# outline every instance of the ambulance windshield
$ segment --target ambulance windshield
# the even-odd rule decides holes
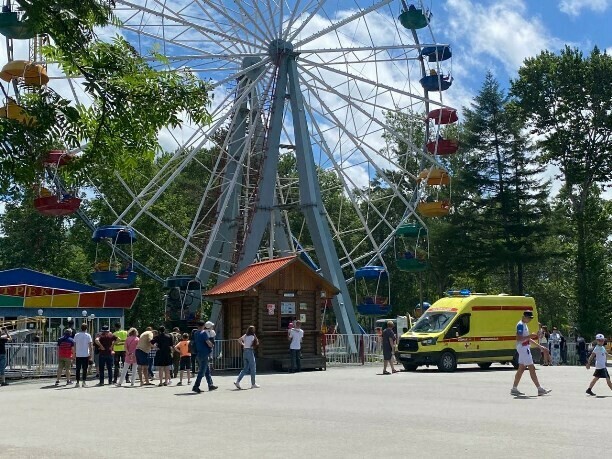
[[[410,331],[417,333],[427,333],[443,331],[456,315],[456,312],[436,311],[429,312],[428,311],[417,321]]]

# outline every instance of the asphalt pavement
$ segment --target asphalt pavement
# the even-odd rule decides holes
[[[383,375],[380,367],[347,367],[294,374],[262,374],[256,379],[262,388],[238,391],[234,386],[235,375],[224,373],[213,375],[219,390],[194,394],[188,386],[117,388],[113,386],[79,388],[53,385],[53,380],[20,381],[0,389],[0,458],[88,458],[191,457],[300,458],[422,457],[433,458],[550,458],[607,457],[612,438],[608,424],[612,410],[612,390],[601,380],[594,389],[597,398],[584,395],[593,372],[580,367],[545,367],[537,369],[542,385],[553,390],[550,395],[539,397],[526,372],[519,388],[527,396],[516,398],[509,394],[514,373],[511,367],[495,365],[488,371],[469,366],[451,374],[440,373],[433,369]],[[250,386],[246,377],[242,386]]]

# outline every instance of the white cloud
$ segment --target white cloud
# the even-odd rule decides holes
[[[509,74],[515,74],[525,59],[536,54],[545,49],[555,49],[560,47],[562,43],[550,34],[539,18],[529,16],[525,1],[521,0],[502,0],[486,5],[470,0],[448,0],[445,7],[449,13],[449,34],[455,42],[465,43],[464,49],[469,50],[473,55],[493,58],[501,63]]]
[[[611,6],[612,2],[611,0],[561,0],[559,3],[559,9],[564,13],[568,15],[576,17],[580,15],[583,10],[590,10],[594,12],[604,12],[607,8]]]

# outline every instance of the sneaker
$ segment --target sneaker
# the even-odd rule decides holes
[[[541,388],[538,388],[538,396],[540,396],[548,394],[552,391],[550,390],[542,388],[544,387],[539,387]]]
[[[75,387],[78,388],[80,387],[80,382],[76,382],[76,383]]]
[[[66,383],[66,385],[72,385],[73,383],[73,381],[72,380],[68,380]]]
[[[209,391],[213,391],[217,389],[218,389],[218,387],[213,385],[212,385],[208,387],[209,389]]]
[[[55,386],[58,386],[60,382],[61,381],[57,380],[56,379]]]
[[[239,390],[241,390],[242,389],[239,382],[234,382],[235,387]]]
[[[86,382],[83,382],[82,385],[82,387],[87,387],[87,386]]]
[[[121,387],[122,385],[123,384],[116,383],[115,386],[117,387]]]
[[[586,390],[586,394],[590,395],[591,396],[596,396],[596,394],[592,392],[592,391],[590,388]]]
[[[175,385],[179,386],[182,386],[182,381],[180,381]]]
[[[202,392],[201,389],[197,388],[192,388],[192,391],[199,394],[200,393]]]
[[[104,383],[97,383],[96,385],[97,387],[101,387],[104,386]]]
[[[525,394],[521,392],[516,388],[512,388],[510,392],[511,395],[516,396],[521,396]]]
[[[251,388],[252,389],[260,388],[260,385],[259,385],[255,383],[255,384],[252,385]]]

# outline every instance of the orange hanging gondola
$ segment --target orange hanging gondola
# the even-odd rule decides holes
[[[417,210],[422,216],[427,217],[440,217],[448,215],[450,211],[450,205],[449,201],[445,200],[440,201],[426,202],[420,202],[417,206]]]
[[[433,167],[435,168],[427,169],[420,172],[418,177],[418,181],[427,180],[427,185],[432,186],[448,186],[450,183],[450,178],[449,174],[445,170]]]

